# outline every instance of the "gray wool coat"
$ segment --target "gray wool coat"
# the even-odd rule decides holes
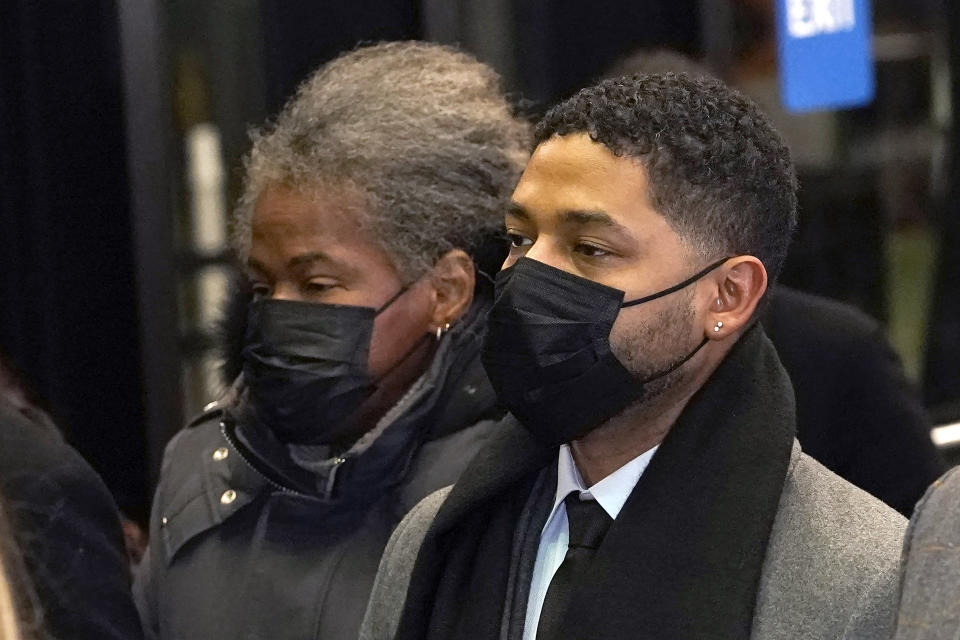
[[[899,562],[906,520],[878,500],[840,478],[802,452],[795,441],[789,467],[768,546],[756,602],[751,637],[760,640],[834,640],[881,640],[891,637],[899,591]],[[395,530],[382,558],[360,636],[361,640],[388,640],[393,637],[403,610],[407,586],[421,542],[450,489],[445,488],[427,497],[413,509]]]

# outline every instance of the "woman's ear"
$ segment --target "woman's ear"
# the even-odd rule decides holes
[[[767,289],[768,279],[765,267],[757,257],[746,255],[733,258],[716,272],[714,280],[716,284],[715,297],[706,316],[705,334],[711,339],[722,339],[734,334],[749,326],[759,303]]]
[[[436,295],[431,321],[435,327],[443,329],[454,323],[466,312],[473,300],[475,281],[475,273],[474,264],[471,257],[459,248],[448,252],[437,261],[431,272],[430,280]]]

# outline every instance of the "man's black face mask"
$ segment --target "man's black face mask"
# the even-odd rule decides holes
[[[577,439],[639,400],[643,394],[644,384],[668,374],[688,360],[707,343],[707,339],[673,366],[644,380],[638,379],[623,366],[610,349],[609,335],[621,308],[648,302],[685,288],[728,260],[720,260],[681,283],[657,293],[624,303],[624,292],[566,272],[528,258],[520,258],[517,263],[497,274],[495,301],[490,311],[482,353],[483,365],[500,399],[513,414],[538,440],[551,445],[557,445]]]
[[[379,309],[366,307],[267,299],[251,303],[243,359],[244,380],[249,392],[249,408],[254,421],[272,431],[283,442],[301,444],[327,444],[343,441],[354,429],[351,419],[362,403],[376,391],[377,381],[370,378],[368,360],[375,317],[402,295],[405,287]]]

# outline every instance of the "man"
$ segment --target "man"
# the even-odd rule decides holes
[[[796,217],[796,184],[787,148],[753,104],[714,80],[665,74],[603,81],[553,108],[537,127],[535,150],[515,191],[505,223],[513,248],[499,276],[482,358],[495,390],[512,414],[448,494],[430,496],[400,524],[386,550],[361,637],[410,639],[699,638],[882,638],[889,632],[904,521],[900,515],[804,455],[796,444],[793,390],[775,351],[754,318],[781,266]]]
[[[238,212],[236,248],[245,263],[253,295],[243,350],[243,372],[226,397],[171,441],[166,452],[151,519],[151,544],[135,589],[148,633],[163,639],[355,639],[382,550],[396,522],[425,495],[454,481],[503,412],[486,380],[479,359],[480,337],[492,294],[485,257],[492,241],[502,246],[501,217],[526,156],[529,128],[512,114],[495,73],[471,57],[449,48],[419,43],[389,43],[356,50],[324,66],[305,82],[274,124],[256,136],[246,164],[245,190]]]

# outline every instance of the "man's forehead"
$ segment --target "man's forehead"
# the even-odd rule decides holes
[[[636,160],[616,156],[604,146],[591,140],[586,134],[573,134],[566,136],[552,138],[540,145],[534,153],[514,193],[515,212],[562,214],[571,221],[588,222],[603,222],[603,216],[616,223],[627,224],[637,209],[650,206],[646,173]]]
[[[611,174],[617,174],[634,166],[631,162],[614,154],[604,145],[594,141],[585,133],[576,133],[563,136],[554,136],[539,145],[534,151],[528,164],[527,168],[541,173],[567,177],[579,177],[597,179],[609,178]]]

